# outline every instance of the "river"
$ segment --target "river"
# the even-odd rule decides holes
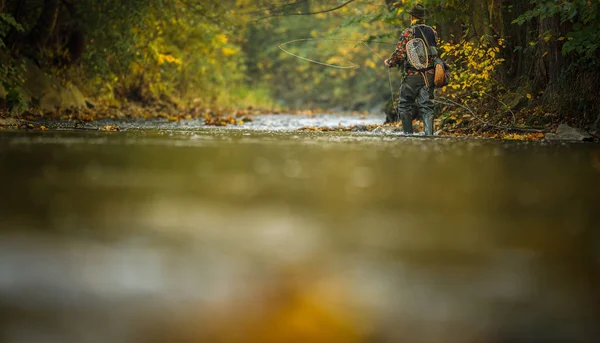
[[[50,122],[46,132],[0,131],[0,341],[5,342],[399,342],[597,342],[600,338],[600,245],[599,214],[600,145],[467,139],[405,137],[397,133],[347,132],[298,132],[302,126],[366,125],[381,122],[381,118],[343,115],[303,116],[256,116],[253,122],[237,127],[209,128],[196,121],[105,121],[85,123],[80,129],[118,125],[120,133],[59,129],[73,124]]]

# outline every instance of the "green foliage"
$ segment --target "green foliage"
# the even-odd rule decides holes
[[[23,27],[18,23],[16,21],[10,14],[4,13],[0,13],[0,49],[6,48],[4,40],[6,36],[12,28],[18,31],[24,31]]]
[[[581,0],[562,1],[546,0],[530,0],[530,3],[536,7],[524,13],[512,22],[521,25],[534,19],[538,19],[543,20],[549,18],[558,17],[562,24],[569,23],[571,24],[566,36],[551,36],[556,33],[550,32],[541,33],[544,39],[557,39],[565,42],[562,46],[562,55],[574,54],[585,63],[592,63],[598,67],[600,64],[596,57],[600,47],[600,16],[599,5],[597,1]]]
[[[0,65],[0,83],[6,91],[6,105],[14,111],[19,112],[26,108],[27,105],[23,89],[24,77],[26,71],[24,61],[18,62],[9,55],[1,53],[0,56],[1,67]],[[23,31],[23,27],[9,14],[5,13],[0,13],[0,49],[7,49],[4,40],[7,34],[13,29],[17,31]]]
[[[26,69],[24,61],[17,61],[8,56],[2,56],[0,59],[2,63],[0,67],[0,83],[6,91],[6,105],[14,111],[19,112],[27,108],[27,104],[23,87],[24,81],[24,76],[26,72]]]

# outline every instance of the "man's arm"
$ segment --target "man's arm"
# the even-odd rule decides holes
[[[384,61],[385,65],[389,68],[396,66],[398,66],[402,64],[406,58],[406,45],[408,41],[412,38],[412,31],[409,27],[403,31],[400,37],[396,47],[390,58]]]

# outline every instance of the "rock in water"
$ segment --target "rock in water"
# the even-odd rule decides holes
[[[398,120],[397,115],[395,109],[395,99],[389,99],[385,105],[383,110],[386,116],[386,118],[385,122],[388,123],[396,122]]]
[[[386,119],[385,123],[390,123],[399,122],[400,120],[396,112],[397,97],[393,99],[389,99],[385,105],[383,110],[386,115]],[[414,103],[412,106],[412,115],[413,119],[420,119],[418,106]]]
[[[579,129],[569,126],[565,124],[560,124],[555,133],[550,133],[546,134],[545,139],[555,141],[590,141],[594,138],[587,133]]]

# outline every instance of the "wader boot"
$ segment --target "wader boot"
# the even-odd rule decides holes
[[[422,75],[420,74],[407,75],[404,80],[400,88],[400,94],[398,104],[398,113],[401,119],[404,133],[409,134],[413,133],[412,121],[413,117],[412,112],[412,105],[416,102],[424,122],[424,131],[427,136],[433,135],[434,103],[433,104],[434,92],[434,74],[424,74],[428,78],[429,88],[428,88]]]

